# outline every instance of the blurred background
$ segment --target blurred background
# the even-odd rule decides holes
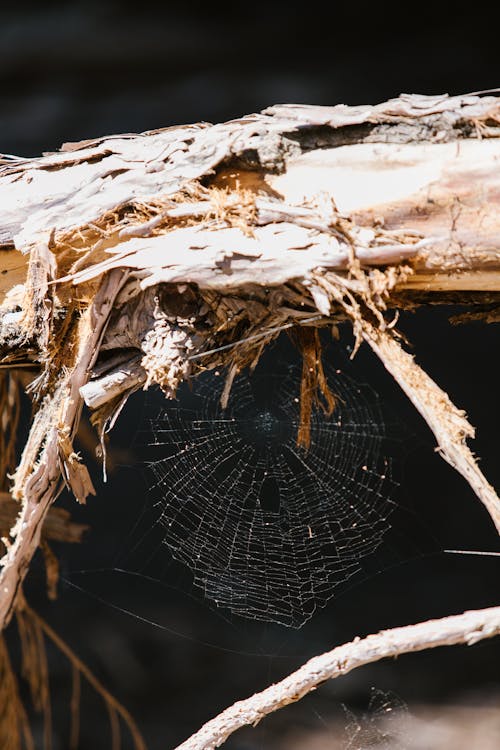
[[[466,483],[435,454],[433,438],[377,361],[363,350],[352,363],[351,376],[372,386],[406,431],[395,461],[399,484],[391,528],[375,558],[299,631],[235,618],[202,602],[183,567],[173,563],[160,537],[150,537],[155,560],[144,575],[135,575],[128,553],[138,540],[138,520],[150,501],[136,449],[136,432],[144,422],[144,393],[134,396],[113,433],[114,469],[105,485],[94,463],[97,496],[81,509],[67,496],[60,501],[91,528],[81,546],[58,547],[63,578],[57,602],[48,602],[44,592],[42,561],[37,559],[28,584],[28,599],[136,718],[151,750],[174,747],[218,711],[287,674],[309,657],[350,639],[383,628],[499,603],[500,558],[446,554],[445,549],[500,550],[492,524]],[[494,87],[500,83],[496,23],[453,7],[331,4],[157,2],[129,5],[90,1],[5,4],[0,11],[0,152],[30,156],[58,148],[64,142],[118,132],[134,132],[193,121],[221,121],[280,103],[374,103],[405,92],[454,94]],[[369,666],[323,687],[299,703],[234,736],[226,745],[233,750],[403,748],[492,748],[500,746],[500,643],[496,640],[468,648],[444,649]],[[414,346],[418,360],[468,415],[478,431],[474,449],[489,480],[499,488],[497,328],[476,325],[453,327],[446,322],[450,310],[431,310],[403,316],[400,326]],[[57,649],[49,649],[54,715],[54,749],[68,747],[70,668]],[[111,747],[107,715],[101,701],[84,688],[80,749]],[[386,728],[387,707],[400,710],[402,726]],[[351,345],[347,331],[340,346]]]

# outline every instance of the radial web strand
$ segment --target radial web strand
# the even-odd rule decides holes
[[[148,418],[147,430],[153,438],[148,447],[148,471],[157,520],[165,530],[163,540],[173,558],[190,567],[196,587],[212,602],[241,616],[299,627],[332,597],[336,587],[361,569],[360,561],[375,551],[389,525],[387,520],[392,510],[390,463],[384,456],[386,432],[378,398],[368,386],[357,384],[342,371],[326,368],[328,382],[338,404],[329,418],[320,410],[312,410],[311,443],[307,450],[297,445],[301,365],[292,365],[278,375],[240,375],[234,382],[226,410],[219,405],[225,379],[206,373],[194,382],[191,391],[182,389],[177,402],[165,402],[158,413]]]

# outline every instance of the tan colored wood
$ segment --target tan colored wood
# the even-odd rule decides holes
[[[26,280],[28,261],[28,257],[17,250],[13,249],[4,249],[0,248],[0,312],[5,299],[8,292],[18,285],[24,284]]]
[[[65,481],[81,501],[93,487],[72,443],[85,397],[101,437],[110,429],[132,390],[157,383],[172,398],[180,382],[207,369],[228,367],[227,389],[236,372],[257,362],[264,346],[291,326],[326,326],[348,320],[359,343],[367,340],[425,418],[435,434],[441,455],[464,475],[499,527],[500,500],[479,469],[465,441],[474,434],[464,415],[402,349],[393,328],[395,310],[449,299],[469,305],[469,315],[496,321],[500,307],[500,97],[475,95],[426,97],[406,95],[374,106],[344,107],[279,106],[226,123],[182,126],[136,135],[111,136],[64,147],[61,152],[34,159],[2,158],[0,167],[0,367],[37,366],[39,373],[29,387],[36,400],[33,421],[13,489],[22,506],[0,574],[0,624],[6,624],[40,536],[42,522]]]
[[[487,609],[465,612],[459,615],[437,619],[379,632],[362,639],[358,638],[310,660],[298,669],[279,682],[245,699],[240,700],[209,721],[187,740],[178,746],[175,750],[213,750],[219,747],[236,731],[245,726],[256,726],[265,716],[302,698],[327,680],[339,678],[357,668],[387,658],[391,658],[432,648],[461,644],[472,645],[482,640],[500,634],[500,606]]]

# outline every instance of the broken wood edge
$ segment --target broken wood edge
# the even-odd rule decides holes
[[[76,328],[78,345],[73,366],[66,369],[53,393],[47,397],[35,417],[24,448],[21,460],[15,475],[12,494],[21,501],[19,516],[10,531],[11,540],[7,540],[7,551],[0,561],[0,630],[7,625],[13,613],[17,597],[29,568],[31,560],[40,542],[43,524],[51,506],[63,487],[61,476],[71,488],[78,499],[83,503],[88,494],[94,491],[88,472],[72,449],[72,437],[75,433],[81,412],[82,400],[79,394],[79,388],[86,380],[99,351],[99,345],[112,306],[125,278],[124,272],[120,270],[106,276],[98,290],[92,303],[77,321]]]
[[[311,284],[313,296],[318,297],[319,293],[315,287],[323,293],[322,299],[323,312],[327,312],[326,306],[334,302],[342,306],[351,320],[356,341],[355,353],[362,340],[366,341],[424,419],[437,440],[437,449],[443,459],[464,477],[489,514],[500,535],[500,498],[484,476],[472,452],[467,445],[466,440],[475,436],[475,430],[467,419],[464,411],[457,408],[448,396],[415,361],[414,357],[403,349],[393,325],[386,322],[383,314],[391,289],[396,288],[404,274],[403,269],[391,269],[392,273],[383,274],[379,272],[373,278],[354,266],[354,279],[350,280],[335,274],[316,274]]]
[[[466,418],[465,412],[457,408],[446,393],[440,388],[402,347],[391,332],[378,330],[366,321],[362,321],[362,337],[369,345],[425,420],[437,439],[437,450],[444,460],[464,477],[484,506],[500,535],[500,499],[492,485],[488,483],[465,440],[475,436],[475,430]]]
[[[456,615],[391,629],[353,640],[319,656],[313,658],[281,681],[246,699],[237,702],[209,721],[188,739],[179,745],[175,750],[213,750],[219,747],[236,731],[246,726],[254,726],[269,714],[301,699],[326,681],[340,677],[362,666],[385,659],[438,647],[462,644],[472,645],[480,641],[500,634],[500,606],[486,609],[469,611]]]
[[[354,108],[281,107],[217,126],[180,128],[135,136],[104,138],[43,159],[0,162],[0,188],[6,190],[7,217],[0,222],[0,242],[9,249],[17,243],[30,256],[24,289],[14,288],[0,314],[11,348],[5,363],[20,366],[36,359],[44,369],[31,391],[40,400],[27,447],[16,473],[14,491],[24,504],[26,496],[52,498],[59,492],[61,476],[81,501],[93,487],[72,446],[73,429],[82,407],[80,387],[96,405],[97,424],[109,429],[133,389],[156,382],[172,398],[179,383],[205,369],[227,365],[232,377],[245,366],[254,367],[264,347],[280,330],[314,316],[315,308],[328,320],[331,305],[320,284],[309,284],[316,276],[337,273],[335,302],[353,322],[358,342],[367,336],[363,321],[385,332],[389,327],[383,316],[389,305],[388,293],[410,293],[412,283],[429,292],[435,275],[445,294],[456,288],[498,290],[499,254],[496,228],[498,201],[492,188],[483,206],[483,182],[491,188],[497,177],[490,164],[500,130],[500,98],[404,96],[378,106]],[[332,195],[313,195],[300,206],[274,189],[297,155],[316,151],[326,159],[325,136],[330,150],[352,148],[372,158],[398,143],[404,129],[406,144],[426,153],[427,163],[440,153],[443,164],[463,151],[467,176],[472,154],[481,153],[488,163],[480,178],[479,233],[470,235],[470,212],[477,204],[457,200],[447,181],[442,179],[444,196],[415,202],[406,184],[399,204],[388,209],[389,223],[371,210],[341,214]],[[73,315],[88,321],[88,311],[103,289],[103,273],[129,274],[130,282],[96,318],[98,326],[113,331],[112,311],[128,312],[132,321],[137,300],[148,300],[149,324],[134,341],[127,340],[123,327],[114,331],[120,346],[138,348],[144,373],[107,373],[108,380],[88,383],[101,341],[94,340],[96,351],[85,358],[87,371],[72,380],[64,370],[64,346]],[[464,469],[471,462],[458,447],[460,431],[463,446],[473,429],[463,421],[457,431],[450,421],[440,439],[448,459],[494,507],[498,499],[480,473]],[[151,309],[152,294],[165,284],[184,308],[194,301],[213,312],[212,341],[195,327],[206,320]],[[256,279],[263,247],[287,231],[291,234],[282,263],[299,259],[301,274],[278,267]],[[92,177],[92,191],[79,203],[74,193],[87,185],[67,186],[67,202],[59,189],[73,166],[84,167]],[[192,252],[186,267],[165,264],[165,246],[175,258],[175,241]],[[40,524],[38,501],[29,513],[25,509],[12,533],[21,537],[24,523]],[[57,187],[57,206],[34,188],[38,169],[47,177],[48,191]],[[159,263],[144,260],[140,253],[152,243],[159,249]],[[254,283],[252,316],[244,317],[247,283]],[[165,159],[152,162],[148,146],[162,142]],[[424,233],[412,224],[429,209],[432,220]],[[227,357],[243,320],[247,335]],[[50,460],[56,465],[47,488],[44,463]],[[121,169],[109,180],[112,159],[120,159]],[[213,349],[196,370],[195,357],[205,356],[208,343]],[[347,137],[342,128],[354,125],[364,126]],[[246,172],[257,186],[238,184]],[[313,246],[318,255],[310,262],[303,257]],[[9,256],[10,268],[18,273],[16,254]],[[120,187],[123,172],[128,191],[126,201]],[[474,184],[461,176],[454,187]],[[61,390],[53,385],[62,371]],[[138,150],[134,158],[126,158],[129,149]],[[236,183],[220,184],[225,175]],[[71,392],[71,404],[65,397],[65,387]],[[64,321],[54,333],[54,320]],[[454,433],[448,446],[446,429]],[[19,359],[25,346],[26,363]],[[20,189],[21,202],[13,194]]]

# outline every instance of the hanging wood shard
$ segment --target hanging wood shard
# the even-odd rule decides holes
[[[434,431],[440,454],[466,478],[500,530],[500,501],[480,470],[466,442],[474,433],[464,414],[422,370],[405,349],[395,327],[395,312],[430,304],[450,303],[463,306],[463,319],[498,321],[500,280],[500,98],[492,95],[434,96],[406,95],[371,107],[281,105],[228,123],[188,125],[132,135],[115,135],[63,146],[61,151],[33,159],[0,156],[0,371],[24,372],[34,404],[34,420],[11,488],[21,507],[0,576],[2,625],[9,619],[50,505],[66,484],[81,502],[94,489],[73,442],[84,400],[89,407],[105,453],[105,439],[132,391],[157,383],[171,399],[180,383],[208,369],[228,367],[226,397],[235,374],[256,364],[265,346],[283,330],[295,326],[323,327],[346,321],[352,325],[358,344],[368,342]]]

